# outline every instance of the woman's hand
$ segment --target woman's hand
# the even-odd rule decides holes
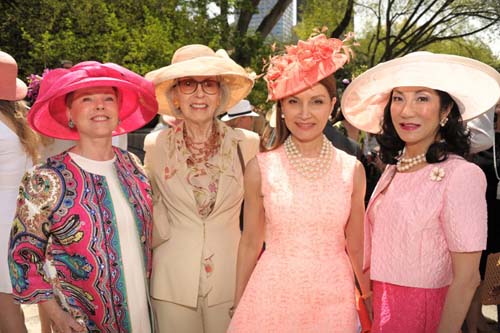
[[[52,329],[58,333],[64,333],[83,332],[85,331],[85,327],[81,325],[68,313],[63,310],[57,303],[54,299],[52,299],[39,304],[39,305],[48,316],[51,322]]]

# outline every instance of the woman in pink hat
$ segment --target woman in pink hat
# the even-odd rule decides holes
[[[333,73],[348,61],[350,49],[341,41],[321,34],[287,48],[286,54],[273,57],[265,77],[268,83],[269,99],[277,101],[276,118],[276,140],[268,152],[259,153],[249,164],[245,173],[245,226],[239,246],[234,314],[228,332],[330,332],[353,333],[359,331],[355,302],[355,272],[366,300],[370,295],[369,280],[361,273],[363,252],[363,224],[365,184],[364,168],[355,157],[335,148],[322,133],[336,101],[336,87]],[[267,247],[258,260],[264,239]]]
[[[463,122],[478,116],[492,107],[500,96],[500,76],[496,70],[478,61],[458,56],[425,52],[417,52],[380,64],[357,77],[343,93],[342,110],[347,120],[360,129],[377,134],[382,161],[388,164],[370,200],[365,218],[365,269],[369,271],[372,282],[374,317],[372,332],[443,333],[459,332],[471,300],[480,280],[478,267],[481,254],[486,245],[486,206],[485,195],[486,183],[483,171],[463,158],[470,150],[470,139]]]
[[[20,185],[16,215],[12,226],[9,251],[9,266],[13,292],[16,300],[21,303],[38,303],[48,315],[56,332],[150,332],[152,327],[148,293],[148,279],[151,267],[152,198],[150,185],[138,159],[128,152],[112,146],[112,136],[132,131],[148,123],[156,115],[157,105],[152,84],[138,75],[116,64],[90,61],[78,64],[69,69],[56,69],[45,75],[36,101],[29,112],[28,121],[36,131],[50,137],[76,141],[76,145],[63,153],[51,157],[25,174]]]
[[[229,321],[228,311],[233,303],[237,248],[240,237],[239,221],[240,209],[243,197],[243,172],[247,161],[258,152],[259,138],[257,134],[243,129],[233,129],[218,120],[217,116],[243,99],[252,89],[253,81],[243,68],[230,59],[224,50],[214,51],[207,46],[194,44],[181,47],[174,54],[170,65],[148,73],[145,77],[155,84],[160,113],[174,116],[180,120],[168,128],[149,134],[145,140],[145,165],[154,190],[154,228],[153,273],[151,283],[152,302],[157,316],[159,331],[166,332],[218,333],[226,331]]]
[[[21,80],[17,79],[18,68],[15,60],[7,53],[0,51],[0,185],[0,308],[0,332],[26,332],[23,315],[19,305],[14,303],[7,260],[8,256],[7,250],[10,230],[15,213],[16,201],[20,181],[25,171],[29,169],[38,158],[37,149],[39,142],[38,137],[30,128],[25,118],[25,109],[20,101],[25,97],[28,88]]]

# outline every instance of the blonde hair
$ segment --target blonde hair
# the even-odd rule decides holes
[[[40,142],[41,144],[40,136],[31,129],[27,123],[26,116],[28,108],[24,101],[13,102],[13,101],[0,100],[0,111],[13,128],[21,143],[25,152],[30,156],[34,164],[38,162],[40,157],[39,148]]]

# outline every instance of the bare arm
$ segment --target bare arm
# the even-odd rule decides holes
[[[348,222],[345,230],[347,246],[347,251],[355,274],[361,289],[362,295],[369,295],[371,290],[369,276],[368,272],[363,273],[362,267],[363,263],[364,235],[364,216],[365,210],[364,203],[364,199],[366,187],[366,181],[364,169],[361,163],[357,161],[354,173],[354,179],[353,190],[351,200],[351,210]]]
[[[453,272],[453,280],[448,290],[438,330],[439,333],[460,332],[461,327],[467,312],[473,296],[480,282],[479,267],[481,252],[462,253],[456,252],[451,252]]]
[[[244,207],[244,228],[241,239],[239,244],[237,262],[236,285],[234,304],[236,307],[239,302],[250,277],[253,271],[262,248],[264,240],[264,231],[265,217],[261,189],[261,178],[259,166],[256,158],[253,158],[247,165],[244,177],[244,183],[245,191],[244,198],[245,202]]]

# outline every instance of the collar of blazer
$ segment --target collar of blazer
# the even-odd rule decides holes
[[[237,145],[244,139],[244,135],[243,135],[229,127],[219,120],[215,120],[218,133],[222,139],[222,142],[218,153],[217,162],[222,174],[228,176],[236,177],[236,167],[240,168],[240,165],[235,163],[235,155],[237,158]],[[180,122],[176,126],[171,128],[166,131],[165,144],[164,146],[167,150],[167,158],[166,163],[172,171],[176,170],[183,169],[189,154],[184,141],[183,132],[184,122]]]

